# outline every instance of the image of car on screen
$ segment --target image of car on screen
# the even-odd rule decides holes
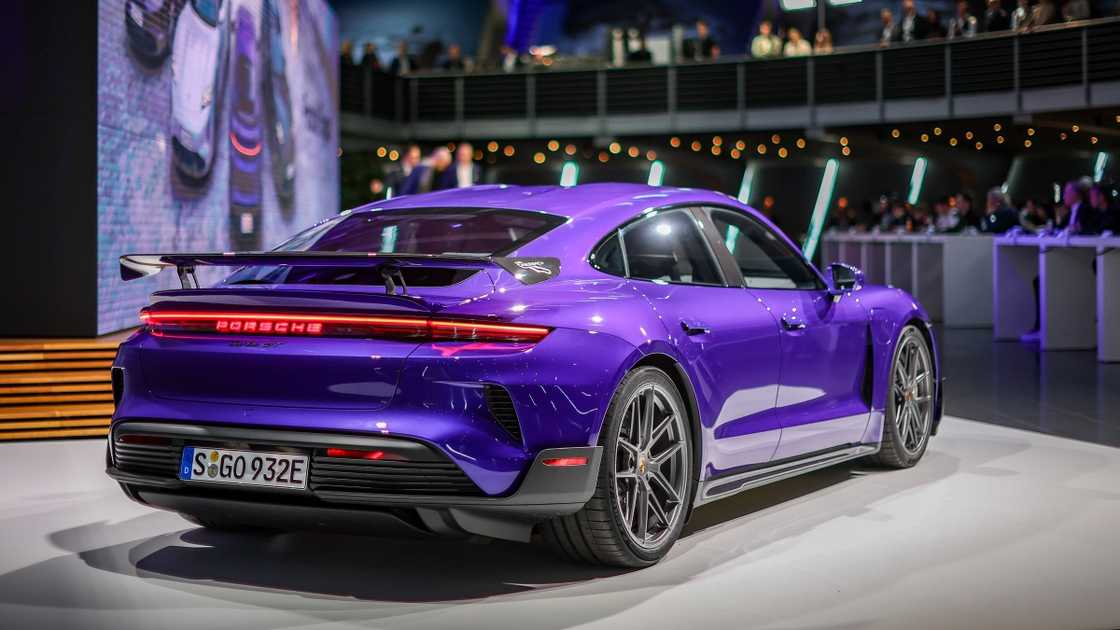
[[[171,130],[172,160],[178,172],[189,182],[201,182],[209,175],[215,158],[220,123],[217,112],[223,95],[228,53],[229,27],[229,0],[190,0],[190,7],[183,9],[176,24],[172,49]]]
[[[284,35],[278,8],[279,0],[264,0],[262,12],[263,67],[262,88],[266,125],[268,132],[271,169],[277,195],[283,204],[290,203],[294,195],[295,179],[295,142],[292,133],[292,115],[289,84],[286,75],[287,67],[284,51]]]
[[[236,13],[232,67],[232,93],[229,124],[230,162],[229,196],[230,202],[230,247],[241,250],[255,250],[261,248],[261,207],[262,201],[261,168],[263,143],[260,99],[258,91],[259,83],[256,79],[259,68],[256,28],[253,16],[247,8],[241,6]]]
[[[322,222],[270,252],[127,255],[119,260],[124,281],[176,268],[184,288],[157,292],[140,314],[141,329],[121,345],[112,369],[115,407],[108,444],[108,472],[130,497],[210,528],[323,529],[385,535],[403,533],[543,541],[569,559],[623,567],[645,567],[666,556],[694,507],[802,473],[856,459],[887,468],[909,468],[920,461],[941,420],[941,368],[929,315],[912,296],[897,288],[867,284],[859,269],[835,262],[822,273],[765,216],[719,192],[628,184],[571,186],[480,186],[377,202]],[[213,287],[200,288],[193,273],[210,265],[238,269]]]
[[[160,65],[170,52],[176,19],[186,0],[127,0],[125,11],[125,23],[129,47],[138,58],[147,65]]]

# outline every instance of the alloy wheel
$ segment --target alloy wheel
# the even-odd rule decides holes
[[[933,382],[930,356],[927,346],[919,333],[911,332],[901,337],[891,380],[891,401],[893,408],[893,416],[899,441],[903,449],[911,456],[920,452],[928,436],[932,422],[933,408]]]
[[[685,417],[675,398],[659,384],[649,383],[635,391],[627,403],[619,428],[615,457],[614,484],[616,506],[623,519],[627,533],[632,542],[645,549],[657,548],[670,536],[685,512],[684,503],[688,493],[688,467],[690,463]]]

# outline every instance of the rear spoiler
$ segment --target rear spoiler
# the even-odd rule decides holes
[[[560,270],[560,261],[556,258],[521,258],[466,254],[397,254],[353,252],[321,252],[317,251],[275,252],[152,254],[128,254],[120,257],[120,275],[123,282],[159,274],[163,269],[175,268],[183,288],[199,288],[194,268],[201,266],[224,266],[228,267],[259,266],[381,267],[387,290],[394,294],[397,281],[405,289],[399,269],[407,267],[428,267],[474,269],[497,266],[507,271],[524,284],[534,284],[557,276]]]

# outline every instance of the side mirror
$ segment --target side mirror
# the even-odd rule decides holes
[[[826,275],[830,288],[830,292],[834,295],[838,295],[846,291],[856,290],[862,287],[864,283],[864,275],[862,271],[854,266],[843,263],[833,263],[828,266]]]

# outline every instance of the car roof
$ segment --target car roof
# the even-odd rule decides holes
[[[369,204],[353,209],[353,213],[424,208],[488,208],[543,212],[567,218],[564,224],[527,243],[509,255],[524,256],[554,256],[569,264],[576,261],[587,262],[586,257],[593,247],[614,229],[652,209],[683,205],[715,205],[735,209],[748,214],[771,228],[796,250],[801,249],[763,215],[728,195],[710,190],[625,183],[595,183],[568,187],[545,186],[486,185],[399,197]]]

